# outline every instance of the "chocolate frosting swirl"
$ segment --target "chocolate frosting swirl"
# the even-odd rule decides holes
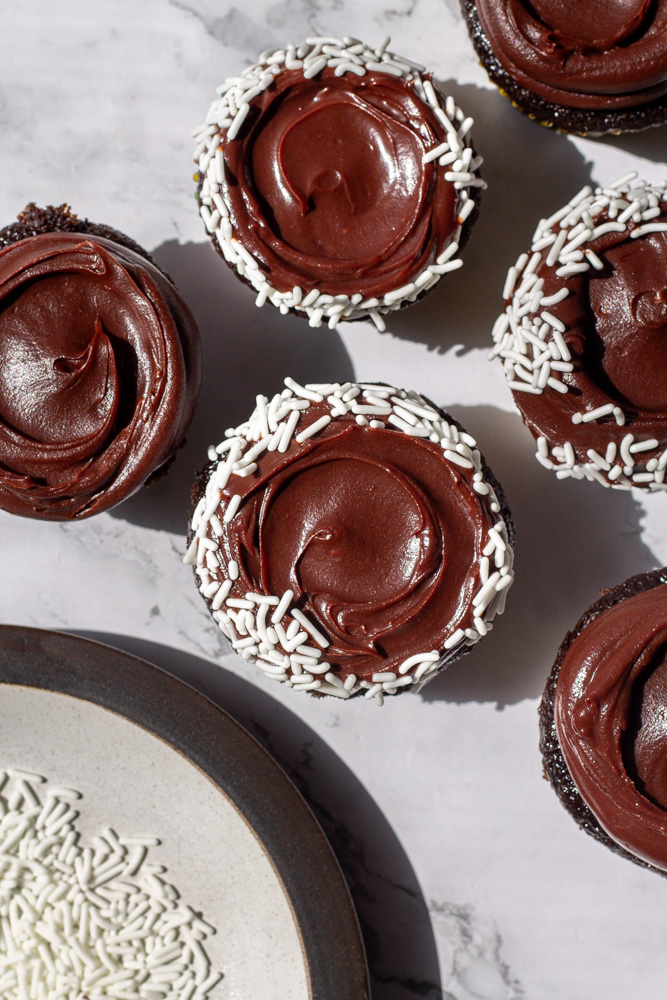
[[[391,671],[416,651],[441,648],[444,637],[454,631],[470,613],[472,599],[479,582],[479,562],[490,521],[469,481],[444,459],[439,445],[392,430],[361,428],[352,416],[334,420],[318,437],[290,447],[288,456],[274,452],[262,458],[261,475],[234,482],[222,491],[222,505],[235,493],[242,497],[238,513],[219,541],[224,564],[234,559],[239,567],[238,591],[280,594],[291,588],[296,605],[304,609],[331,642],[325,656],[343,680],[352,673],[365,680],[378,670]],[[326,406],[311,406],[313,422],[328,411]]]
[[[555,275],[559,265],[549,266],[542,262],[536,272],[544,281],[544,295],[549,297],[565,286],[570,294],[561,302],[550,307],[550,312],[566,326],[565,338],[574,368],[562,376],[569,390],[564,395],[550,390],[538,396],[516,392],[514,398],[527,424],[536,436],[544,436],[552,446],[570,441],[579,460],[586,463],[589,448],[603,454],[610,441],[619,446],[629,431],[647,441],[658,442],[640,453],[644,464],[667,447],[667,232],[654,232],[632,238],[636,224],[630,222],[623,232],[610,232],[587,244],[604,266],[563,279]],[[573,423],[572,417],[611,403],[622,408],[626,422],[619,426],[613,416],[595,422]],[[667,209],[663,207],[656,223],[667,221]],[[601,216],[595,224],[606,221]]]
[[[19,240],[0,250],[0,506],[13,513],[53,520],[78,519],[105,510],[134,493],[176,450],[193,413],[200,377],[198,330],[187,308],[163,273],[137,253],[108,239],[55,231]]]
[[[407,284],[437,258],[456,233],[458,193],[434,161],[423,163],[424,154],[447,137],[432,109],[417,96],[410,81],[381,72],[336,76],[334,70],[326,67],[318,79],[306,79],[299,70],[285,70],[252,103],[250,114],[237,138],[224,141],[224,197],[237,238],[264,267],[274,288],[287,292],[298,286],[321,289],[332,294],[379,296]]]
[[[667,693],[667,584],[625,598],[597,615],[574,637],[561,662],[554,704],[555,722],[561,751],[578,791],[603,828],[623,849],[663,870],[667,870],[667,735],[664,718],[664,706]]]
[[[477,0],[477,11],[482,26],[501,65],[519,84],[547,102],[583,109],[615,109],[639,107],[667,95],[667,1],[658,0],[544,0]]]

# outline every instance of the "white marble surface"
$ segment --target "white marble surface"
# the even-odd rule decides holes
[[[531,441],[514,411],[499,368],[484,359],[506,268],[526,245],[537,218],[555,209],[589,179],[609,180],[635,166],[651,180],[665,176],[665,129],[634,137],[596,141],[554,135],[520,116],[489,85],[474,56],[454,0],[245,0],[145,0],[134,6],[120,0],[24,0],[0,6],[0,224],[7,224],[27,202],[70,203],[77,212],[125,231],[149,248],[173,276],[201,325],[206,355],[205,391],[188,441],[169,476],[113,512],[73,526],[31,522],[0,515],[3,561],[0,588],[0,619],[108,638],[189,679],[246,724],[296,778],[332,840],[358,902],[373,974],[375,1000],[485,1000],[662,997],[667,969],[664,880],[617,859],[577,830],[541,777],[536,720],[536,703],[561,637],[603,587],[667,561],[664,496],[644,497],[608,492],[586,483],[557,483],[533,461]],[[366,702],[315,701],[275,686],[228,652],[181,562],[190,481],[208,442],[246,415],[256,391],[274,392],[284,374],[311,381],[354,376],[415,387],[450,409],[477,435],[516,512],[518,577],[504,618],[490,637],[418,695],[389,699],[382,710]],[[220,263],[203,234],[193,199],[190,131],[202,118],[217,85],[268,46],[315,33],[355,34],[374,42],[391,33],[396,50],[427,63],[476,121],[475,143],[485,158],[489,189],[461,271],[443,281],[429,299],[395,318],[384,336],[365,323],[314,333],[301,320],[254,308],[252,297]]]

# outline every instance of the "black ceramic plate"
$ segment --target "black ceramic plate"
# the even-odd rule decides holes
[[[232,718],[190,687],[151,664],[113,648],[75,636],[23,627],[0,626],[0,757],[3,766],[25,767],[77,786],[83,792],[82,815],[89,806],[88,821],[119,825],[130,835],[133,825],[150,823],[163,844],[161,859],[188,902],[193,899],[219,931],[212,958],[226,975],[213,997],[252,995],[254,1000],[368,1000],[369,990],[363,947],[353,906],[339,866],[321,830],[299,793],[275,762]]]

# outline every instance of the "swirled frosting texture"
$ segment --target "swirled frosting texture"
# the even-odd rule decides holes
[[[533,245],[530,265],[526,254],[515,277],[513,290],[495,331],[496,351],[504,359],[506,374],[525,422],[538,440],[540,462],[563,476],[587,477],[620,488],[664,489],[667,464],[667,188],[642,185],[583,192],[570,214],[570,205],[562,210],[559,224],[540,223]]]
[[[307,315],[312,326],[369,316],[383,330],[382,315],[419,298],[438,282],[441,275],[460,266],[456,254],[465,241],[475,216],[482,180],[476,175],[482,159],[474,155],[470,137],[471,122],[453,102],[437,93],[430,74],[382,46],[374,49],[354,39],[314,38],[262,54],[259,62],[224,83],[203,124],[196,132],[200,214],[218,252],[257,293],[257,305],[268,301],[282,310]]]
[[[293,452],[243,490],[243,503],[227,541],[230,556],[241,568],[242,588],[280,595],[290,588],[297,604],[307,602],[316,623],[330,639],[326,657],[347,675],[351,673],[369,678],[375,671],[394,669],[418,648],[438,648],[448,630],[455,631],[469,607],[478,579],[474,568],[481,557],[483,518],[478,499],[459,474],[444,462],[437,447],[389,430],[360,429],[353,419],[338,422],[315,442]]]
[[[87,238],[78,233],[54,232],[19,240],[0,251],[0,506],[14,513],[53,520],[78,519],[105,510],[131,495],[176,451],[191,417],[199,385],[199,338],[194,321],[172,285],[154,266],[131,250],[103,238]]]
[[[482,26],[501,65],[520,85],[549,103],[584,109],[618,109],[638,107],[664,97],[667,92],[667,4],[662,0],[554,0],[477,0],[477,11]]]
[[[230,217],[243,245],[265,266],[276,289],[289,292],[295,286],[320,287],[333,294],[380,296],[409,282],[441,252],[456,231],[457,191],[438,174],[437,163],[423,163],[424,154],[444,139],[443,129],[432,109],[419,100],[409,82],[381,73],[337,77],[327,68],[318,80],[306,80],[299,71],[286,71],[254,101],[252,125],[236,140],[225,144],[224,150]]]
[[[664,696],[667,690],[667,585],[661,585],[624,599],[598,614],[574,637],[561,662],[554,705],[557,734],[564,760],[581,796],[607,833],[629,853],[667,871],[667,733],[664,720]]]
[[[343,697],[365,691],[368,698],[422,683],[489,630],[492,618],[503,610],[505,590],[512,580],[512,552],[501,506],[473,439],[420,396],[384,386],[300,386],[287,379],[287,389],[270,401],[258,396],[258,407],[248,422],[230,433],[198,484],[187,561],[191,562],[220,629],[243,655],[285,683]]]

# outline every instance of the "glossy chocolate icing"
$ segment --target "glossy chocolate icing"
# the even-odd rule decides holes
[[[648,233],[632,239],[633,223],[622,233],[608,233],[587,244],[604,264],[603,270],[592,269],[565,279],[555,275],[559,265],[545,265],[546,251],[536,273],[544,279],[544,296],[550,296],[565,286],[571,293],[561,302],[550,307],[550,312],[566,325],[565,337],[575,369],[562,377],[569,390],[565,395],[550,390],[537,396],[515,391],[514,397],[524,419],[536,437],[544,436],[551,446],[570,441],[579,461],[588,462],[588,448],[603,454],[611,441],[618,446],[629,431],[645,440],[654,439],[658,445],[641,453],[642,463],[660,454],[667,444],[667,232]],[[620,427],[613,416],[589,423],[572,423],[573,414],[589,411],[609,403],[620,406],[627,418]],[[667,219],[664,207],[658,223]],[[606,221],[601,216],[595,224]]]
[[[581,109],[620,109],[641,107],[667,95],[667,2],[661,0],[539,0],[477,0],[477,13],[482,27],[500,64],[520,85],[549,103]]]
[[[667,871],[667,736],[664,719],[667,684],[667,584],[662,584],[621,599],[592,617],[570,642],[562,658],[555,690],[554,715],[560,748],[570,774],[582,798],[611,838],[634,856]]]
[[[155,266],[132,250],[111,240],[78,232],[51,232],[20,239],[0,249],[0,506],[13,513],[53,520],[78,519],[105,510],[133,493],[172,456],[181,441],[194,410],[200,378],[199,337],[193,318],[171,284]]]
[[[423,154],[445,140],[446,133],[430,107],[417,97],[410,82],[388,74],[368,71],[362,77],[349,73],[338,77],[327,67],[317,79],[305,79],[299,70],[285,70],[252,103],[252,110],[237,138],[225,141],[223,148],[225,169],[224,200],[230,207],[230,217],[239,242],[262,264],[274,288],[287,292],[298,286],[336,294],[378,296],[407,284],[439,255],[455,234],[458,193],[434,161],[423,164]]]
[[[468,479],[444,459],[440,445],[393,430],[360,427],[352,415],[333,420],[319,435],[300,444],[293,441],[287,454],[264,452],[258,477],[235,478],[222,492],[223,505],[235,493],[242,497],[240,509],[219,540],[223,565],[234,559],[241,573],[234,590],[278,595],[292,589],[296,602],[331,641],[324,654],[342,680],[352,674],[367,680],[377,671],[392,671],[415,652],[442,648],[444,637],[452,633],[471,612],[472,597],[479,586],[479,564],[490,517]],[[326,403],[310,407],[313,422],[329,411]]]

